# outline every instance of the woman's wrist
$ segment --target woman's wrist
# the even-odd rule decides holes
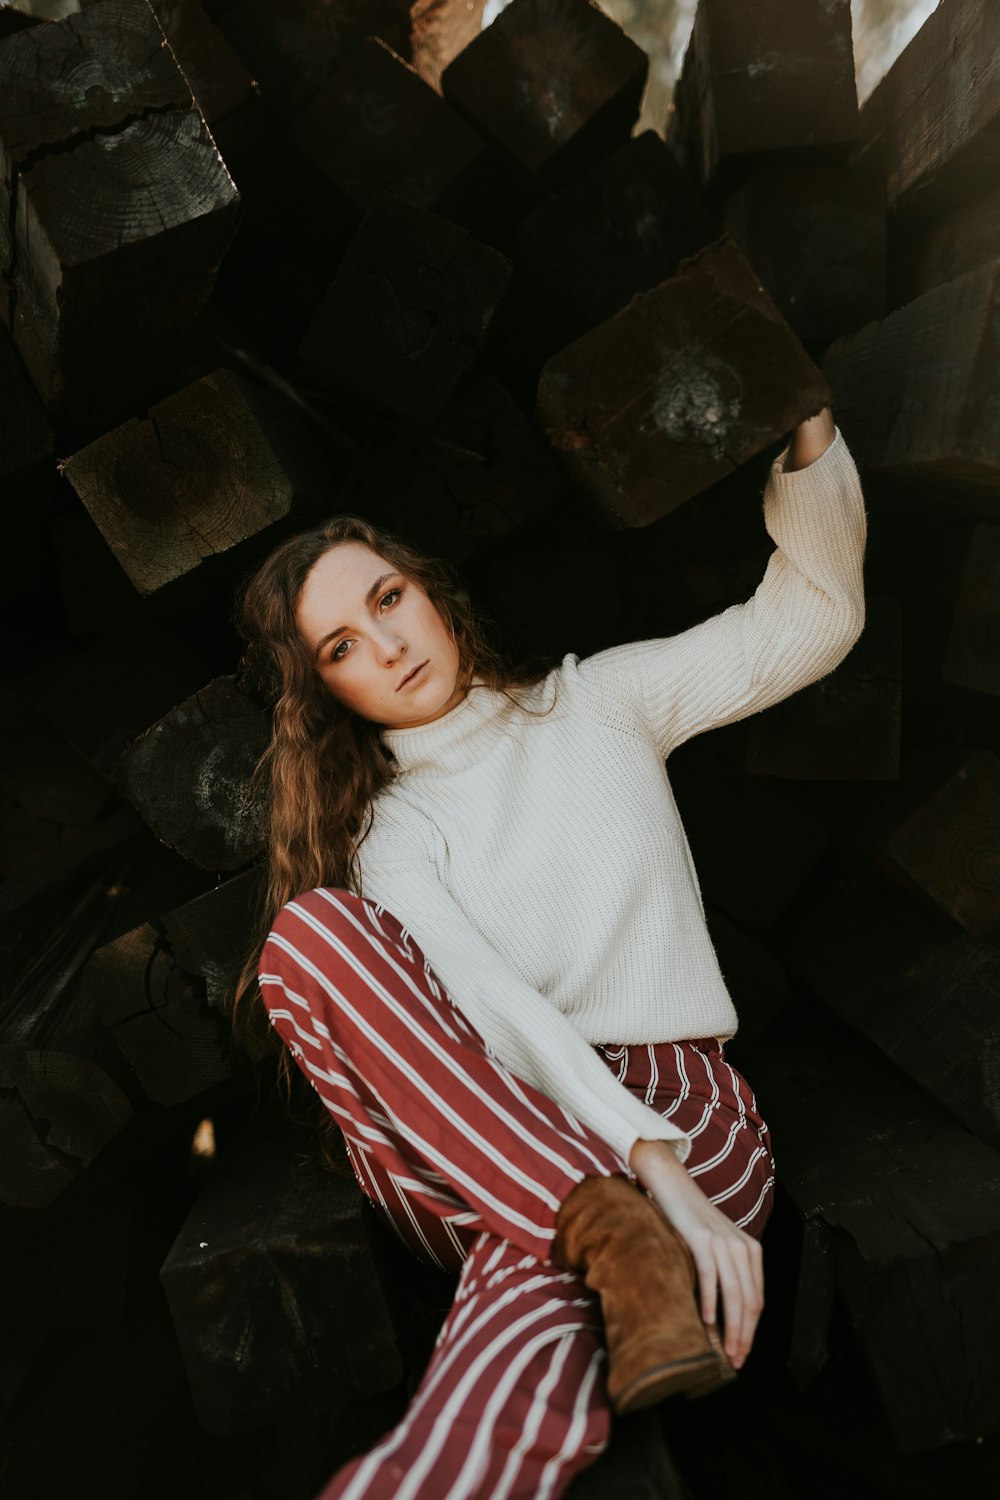
[[[792,472],[806,467],[820,457],[832,443],[837,433],[831,409],[825,406],[818,414],[799,423],[795,429],[783,465],[783,472]]]
[[[669,1142],[661,1139],[648,1139],[640,1138],[634,1144],[629,1156],[629,1168],[644,1187],[651,1186],[650,1177],[662,1178],[666,1174],[686,1174],[686,1170]]]

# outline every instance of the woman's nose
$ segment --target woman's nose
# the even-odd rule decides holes
[[[393,663],[407,650],[406,643],[396,637],[387,638],[383,643],[383,654],[387,662]]]

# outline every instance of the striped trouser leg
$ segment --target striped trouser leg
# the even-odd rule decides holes
[[[484,1042],[451,1001],[416,942],[393,915],[375,903],[340,888],[320,888],[298,897],[279,912],[261,955],[259,985],[273,1024],[343,1131],[352,1165],[361,1185],[418,1256],[457,1271],[474,1239],[486,1230],[542,1261],[549,1257],[560,1203],[583,1176],[628,1172],[620,1157],[600,1138],[533,1086],[515,1076],[487,1052]]]
[[[774,1166],[769,1129],[760,1113],[754,1093],[744,1077],[725,1059],[724,1049],[714,1037],[696,1040],[638,1045],[604,1044],[595,1048],[626,1088],[690,1135],[692,1146],[685,1167],[712,1202],[745,1232],[759,1239],[773,1207]]]
[[[402,1421],[373,1448],[338,1471],[318,1500],[409,1500],[557,1500],[574,1475],[594,1461],[607,1444],[611,1418],[603,1387],[604,1344],[597,1302],[576,1276],[524,1254],[508,1241],[484,1232],[476,1239],[463,1266],[454,1303],[441,1330],[431,1361]]]
[[[594,1461],[608,1441],[611,1415],[603,1377],[604,1346],[599,1306],[581,1279],[548,1260],[559,1205],[582,1176],[626,1172],[625,1164],[605,1143],[551,1100],[497,1062],[442,988],[417,944],[390,912],[341,888],[312,890],[283,908],[261,954],[260,985],[270,1019],[342,1129],[355,1173],[363,1189],[417,1256],[460,1273],[458,1290],[428,1368],[403,1421],[370,1452],[338,1471],[323,1492],[323,1500],[352,1496],[373,1500],[476,1500],[560,1496],[574,1475]]]

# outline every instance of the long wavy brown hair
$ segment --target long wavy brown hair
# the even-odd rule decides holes
[[[324,554],[342,542],[361,542],[428,594],[457,644],[459,682],[475,692],[474,676],[528,713],[535,713],[516,694],[546,678],[551,664],[534,655],[514,664],[489,636],[495,621],[474,607],[451,562],[416,549],[400,537],[355,514],[341,514],[323,525],[290,538],[277,547],[244,586],[237,598],[237,620],[245,641],[244,676],[271,708],[271,742],[255,772],[253,794],[265,827],[264,871],[256,934],[232,998],[232,1033],[238,1049],[255,1064],[269,1057],[277,1064],[277,1080],[289,1112],[298,1091],[308,1116],[315,1112],[319,1161],[335,1170],[345,1171],[341,1130],[303,1079],[290,1054],[269,1023],[256,979],[260,952],[276,915],[291,898],[320,885],[342,887],[362,894],[356,852],[377,815],[376,799],[396,775],[396,761],[381,737],[382,727],[342,705],[322,682],[297,628],[296,611],[308,573]]]

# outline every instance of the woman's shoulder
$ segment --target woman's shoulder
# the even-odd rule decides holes
[[[386,786],[372,801],[369,828],[359,846],[359,858],[365,863],[406,862],[434,858],[434,825],[425,813],[411,801],[397,781]]]
[[[662,641],[639,640],[620,643],[582,658],[578,653],[566,653],[556,673],[555,691],[563,699],[566,713],[629,735],[644,734],[647,727],[641,683],[642,669],[648,653],[662,647]]]

